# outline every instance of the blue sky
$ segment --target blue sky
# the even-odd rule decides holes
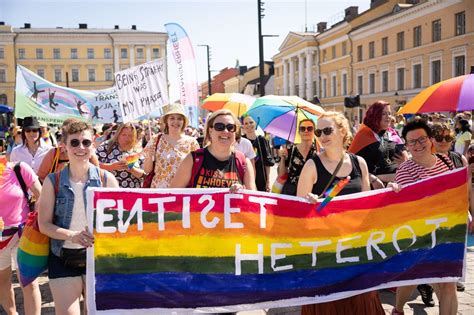
[[[235,66],[237,58],[241,65],[254,66],[258,64],[257,7],[257,0],[177,0],[173,1],[159,0],[61,0],[0,0],[0,20],[15,27],[21,27],[25,23],[31,23],[33,27],[78,27],[78,23],[87,23],[90,28],[113,28],[117,23],[122,28],[129,28],[135,24],[141,30],[165,32],[164,24],[171,22],[179,23],[188,33],[195,49],[196,61],[198,72],[198,82],[207,81],[207,65],[206,48],[196,46],[204,43],[211,47],[211,70],[217,70]],[[265,60],[270,60],[276,53],[289,31],[303,31],[305,24],[305,10],[310,31],[318,22],[326,21],[330,24],[341,21],[345,7],[358,6],[361,13],[370,7],[370,0],[295,0],[291,1],[268,0],[264,1],[265,15],[262,26],[264,34],[280,36],[275,38],[265,38],[264,51]],[[178,98],[176,90],[176,74],[172,59],[171,53],[168,54],[170,89],[170,100]]]

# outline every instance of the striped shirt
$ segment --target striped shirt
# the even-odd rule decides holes
[[[435,165],[429,168],[421,166],[412,160],[408,160],[402,163],[396,171],[395,182],[401,185],[405,185],[419,181],[426,178],[441,174],[454,168],[453,164],[449,157],[443,154],[444,160],[449,164],[449,168],[437,155]]]

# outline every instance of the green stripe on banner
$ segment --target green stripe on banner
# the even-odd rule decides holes
[[[172,257],[161,256],[155,257],[142,257],[109,256],[105,257],[96,257],[95,262],[95,269],[97,274],[119,273],[124,274],[161,272],[184,272],[218,274],[218,273],[231,274],[235,273],[235,257],[190,257],[186,256]],[[367,247],[361,247],[344,250],[341,257],[350,257],[355,256],[359,257],[359,262],[349,262],[342,264],[336,264],[336,254],[331,252],[317,252],[317,267],[312,267],[312,254],[288,256],[278,261],[276,265],[285,265],[292,264],[294,270],[300,270],[316,268],[330,268],[363,264],[369,262],[367,255]],[[441,240],[445,243],[465,243],[465,238],[466,224],[456,226],[451,229],[440,229],[436,231],[437,240]],[[431,233],[417,238],[416,243],[409,247],[409,250],[414,250],[422,248],[430,248],[432,244]],[[243,274],[250,274],[258,272],[256,261],[243,261],[241,264]],[[377,245],[390,258],[398,253],[391,242]],[[271,261],[270,257],[265,257],[264,262],[264,269],[266,273],[272,273]],[[400,248],[406,251],[412,240],[410,239],[405,239],[398,242]],[[373,258],[370,262],[380,262],[385,260],[372,248]],[[284,248],[277,253],[280,254],[284,253]]]
[[[104,211],[105,214],[109,214],[113,216],[113,219],[107,220],[104,224],[105,227],[118,227],[118,212],[119,211],[115,210],[108,209]],[[143,223],[158,223],[158,215],[156,212],[152,212],[142,211],[142,217]],[[165,211],[164,218],[165,222],[179,221],[182,220],[182,213],[166,213]],[[130,216],[130,211],[123,211],[123,219],[124,223]],[[137,225],[137,220],[135,215],[130,221],[130,225]],[[96,221],[95,223],[96,216],[94,216],[94,228],[96,225]]]

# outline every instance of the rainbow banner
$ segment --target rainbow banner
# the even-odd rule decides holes
[[[377,289],[411,284],[456,281],[464,276],[464,266],[468,201],[467,173],[465,168],[404,187],[399,193],[387,190],[376,191],[336,197],[319,212],[315,211],[319,204],[310,204],[300,198],[250,191],[232,194],[225,189],[182,189],[168,190],[111,189],[101,188],[88,191],[88,218],[90,227],[94,224],[95,245],[88,251],[87,284],[88,288],[87,303],[92,314],[139,314],[173,312],[226,312],[279,307],[331,301]]]

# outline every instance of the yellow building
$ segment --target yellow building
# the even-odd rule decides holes
[[[13,28],[0,21],[0,102],[14,107],[15,72],[17,63],[24,66],[46,79],[59,85],[85,90],[96,90],[111,87],[114,83],[114,72],[121,70],[155,59],[166,57],[167,34],[162,32],[139,31],[134,24],[131,29],[120,29],[117,24],[114,29],[89,29],[86,24],[79,24],[79,28],[31,28],[31,24],[26,24],[21,28]]]
[[[395,109],[407,102],[423,89],[437,82],[470,72],[470,66],[474,66],[474,1],[464,0],[371,0],[371,9],[359,14],[356,6],[345,9],[343,20],[326,29],[325,21],[318,24],[318,32],[311,35],[312,39],[306,40],[301,34],[290,32],[280,48],[280,52],[274,56],[276,77],[275,82],[275,90],[277,94],[302,96],[311,101],[311,94],[300,93],[302,84],[308,89],[312,86],[323,107],[329,110],[345,111],[352,120],[356,115],[360,119],[366,108],[376,100],[382,99],[391,103]],[[294,56],[298,56],[298,62],[305,49],[305,41],[315,51],[314,65],[308,57],[305,65],[298,64],[297,69],[313,66],[313,71],[308,71],[302,79],[300,74],[295,84],[295,75]],[[358,94],[360,94],[362,107],[353,109],[344,108],[344,97]]]

